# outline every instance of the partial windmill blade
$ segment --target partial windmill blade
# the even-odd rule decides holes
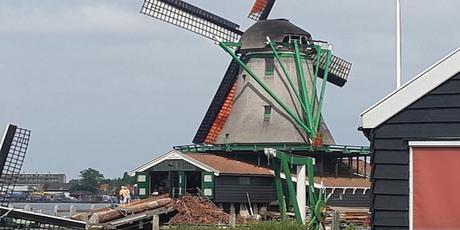
[[[237,62],[232,61],[227,69],[225,74],[220,84],[210,105],[201,123],[193,140],[193,143],[198,144],[204,143],[209,135],[211,129],[215,123],[217,118],[223,107],[236,81],[237,77],[239,73],[239,66]]]
[[[331,59],[331,63],[329,71],[329,73],[327,81],[331,83],[340,87],[344,86],[347,81],[349,74],[350,73],[352,64],[343,59],[338,57],[334,55],[332,55]],[[320,63],[318,77],[323,78],[324,76],[324,71],[326,63],[326,57],[327,56],[323,55],[320,61]],[[314,61],[316,57],[314,54],[313,59]]]
[[[262,20],[266,20],[268,17],[272,9],[275,2],[275,0],[256,0],[248,16],[248,18],[252,19],[256,21]]]
[[[9,124],[7,127],[0,145],[0,206],[7,207],[9,206],[16,182],[19,176],[28,146],[29,141],[30,137],[30,130],[19,128],[17,126]]]
[[[239,25],[202,9],[180,0],[144,0],[140,13],[147,15],[188,30],[213,40],[218,39],[230,42],[238,42],[243,32],[238,29]]]

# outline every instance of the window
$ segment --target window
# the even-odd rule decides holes
[[[212,182],[212,175],[204,175],[204,182]]]
[[[205,196],[212,196],[212,189],[204,189],[203,193],[204,193]]]
[[[269,121],[272,113],[272,107],[268,105],[266,106],[264,106],[264,121]]]
[[[248,177],[239,177],[239,184],[242,185],[249,185],[250,183],[250,178]]]
[[[268,57],[270,58],[265,58],[265,76],[273,76],[274,74],[275,65],[274,64],[274,58],[272,57]]]
[[[138,177],[137,181],[140,182],[146,182],[146,176],[144,175],[138,175]]]

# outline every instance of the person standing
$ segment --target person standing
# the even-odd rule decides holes
[[[122,186],[121,187],[121,188],[119,192],[120,199],[120,203],[123,204],[125,204],[129,203],[130,197],[130,193],[129,189],[126,188],[128,187]]]

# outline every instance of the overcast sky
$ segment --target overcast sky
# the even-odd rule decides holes
[[[140,14],[141,0],[33,1],[0,0],[0,128],[11,122],[32,130],[32,138],[23,171],[67,173],[69,179],[78,176],[80,170],[90,167],[98,169],[108,177],[118,176],[176,145],[190,144],[230,60],[229,56],[209,40]],[[314,39],[326,40],[334,44],[335,54],[352,62],[353,67],[348,83],[342,88],[329,85],[324,111],[324,117],[338,144],[355,145],[368,145],[367,141],[357,129],[361,112],[395,89],[394,26],[394,0],[278,0],[270,18],[287,18],[313,35]],[[403,82],[407,81],[432,64],[458,47],[460,43],[458,11],[460,7],[459,0],[402,0],[403,27]],[[190,0],[190,2],[238,23],[245,29],[252,23],[246,16],[253,2],[248,0]]]

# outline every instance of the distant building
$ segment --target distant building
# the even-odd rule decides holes
[[[24,174],[20,174],[16,184],[19,185],[37,185],[57,183],[61,184],[66,183],[66,178],[65,174],[51,173],[22,173]]]

